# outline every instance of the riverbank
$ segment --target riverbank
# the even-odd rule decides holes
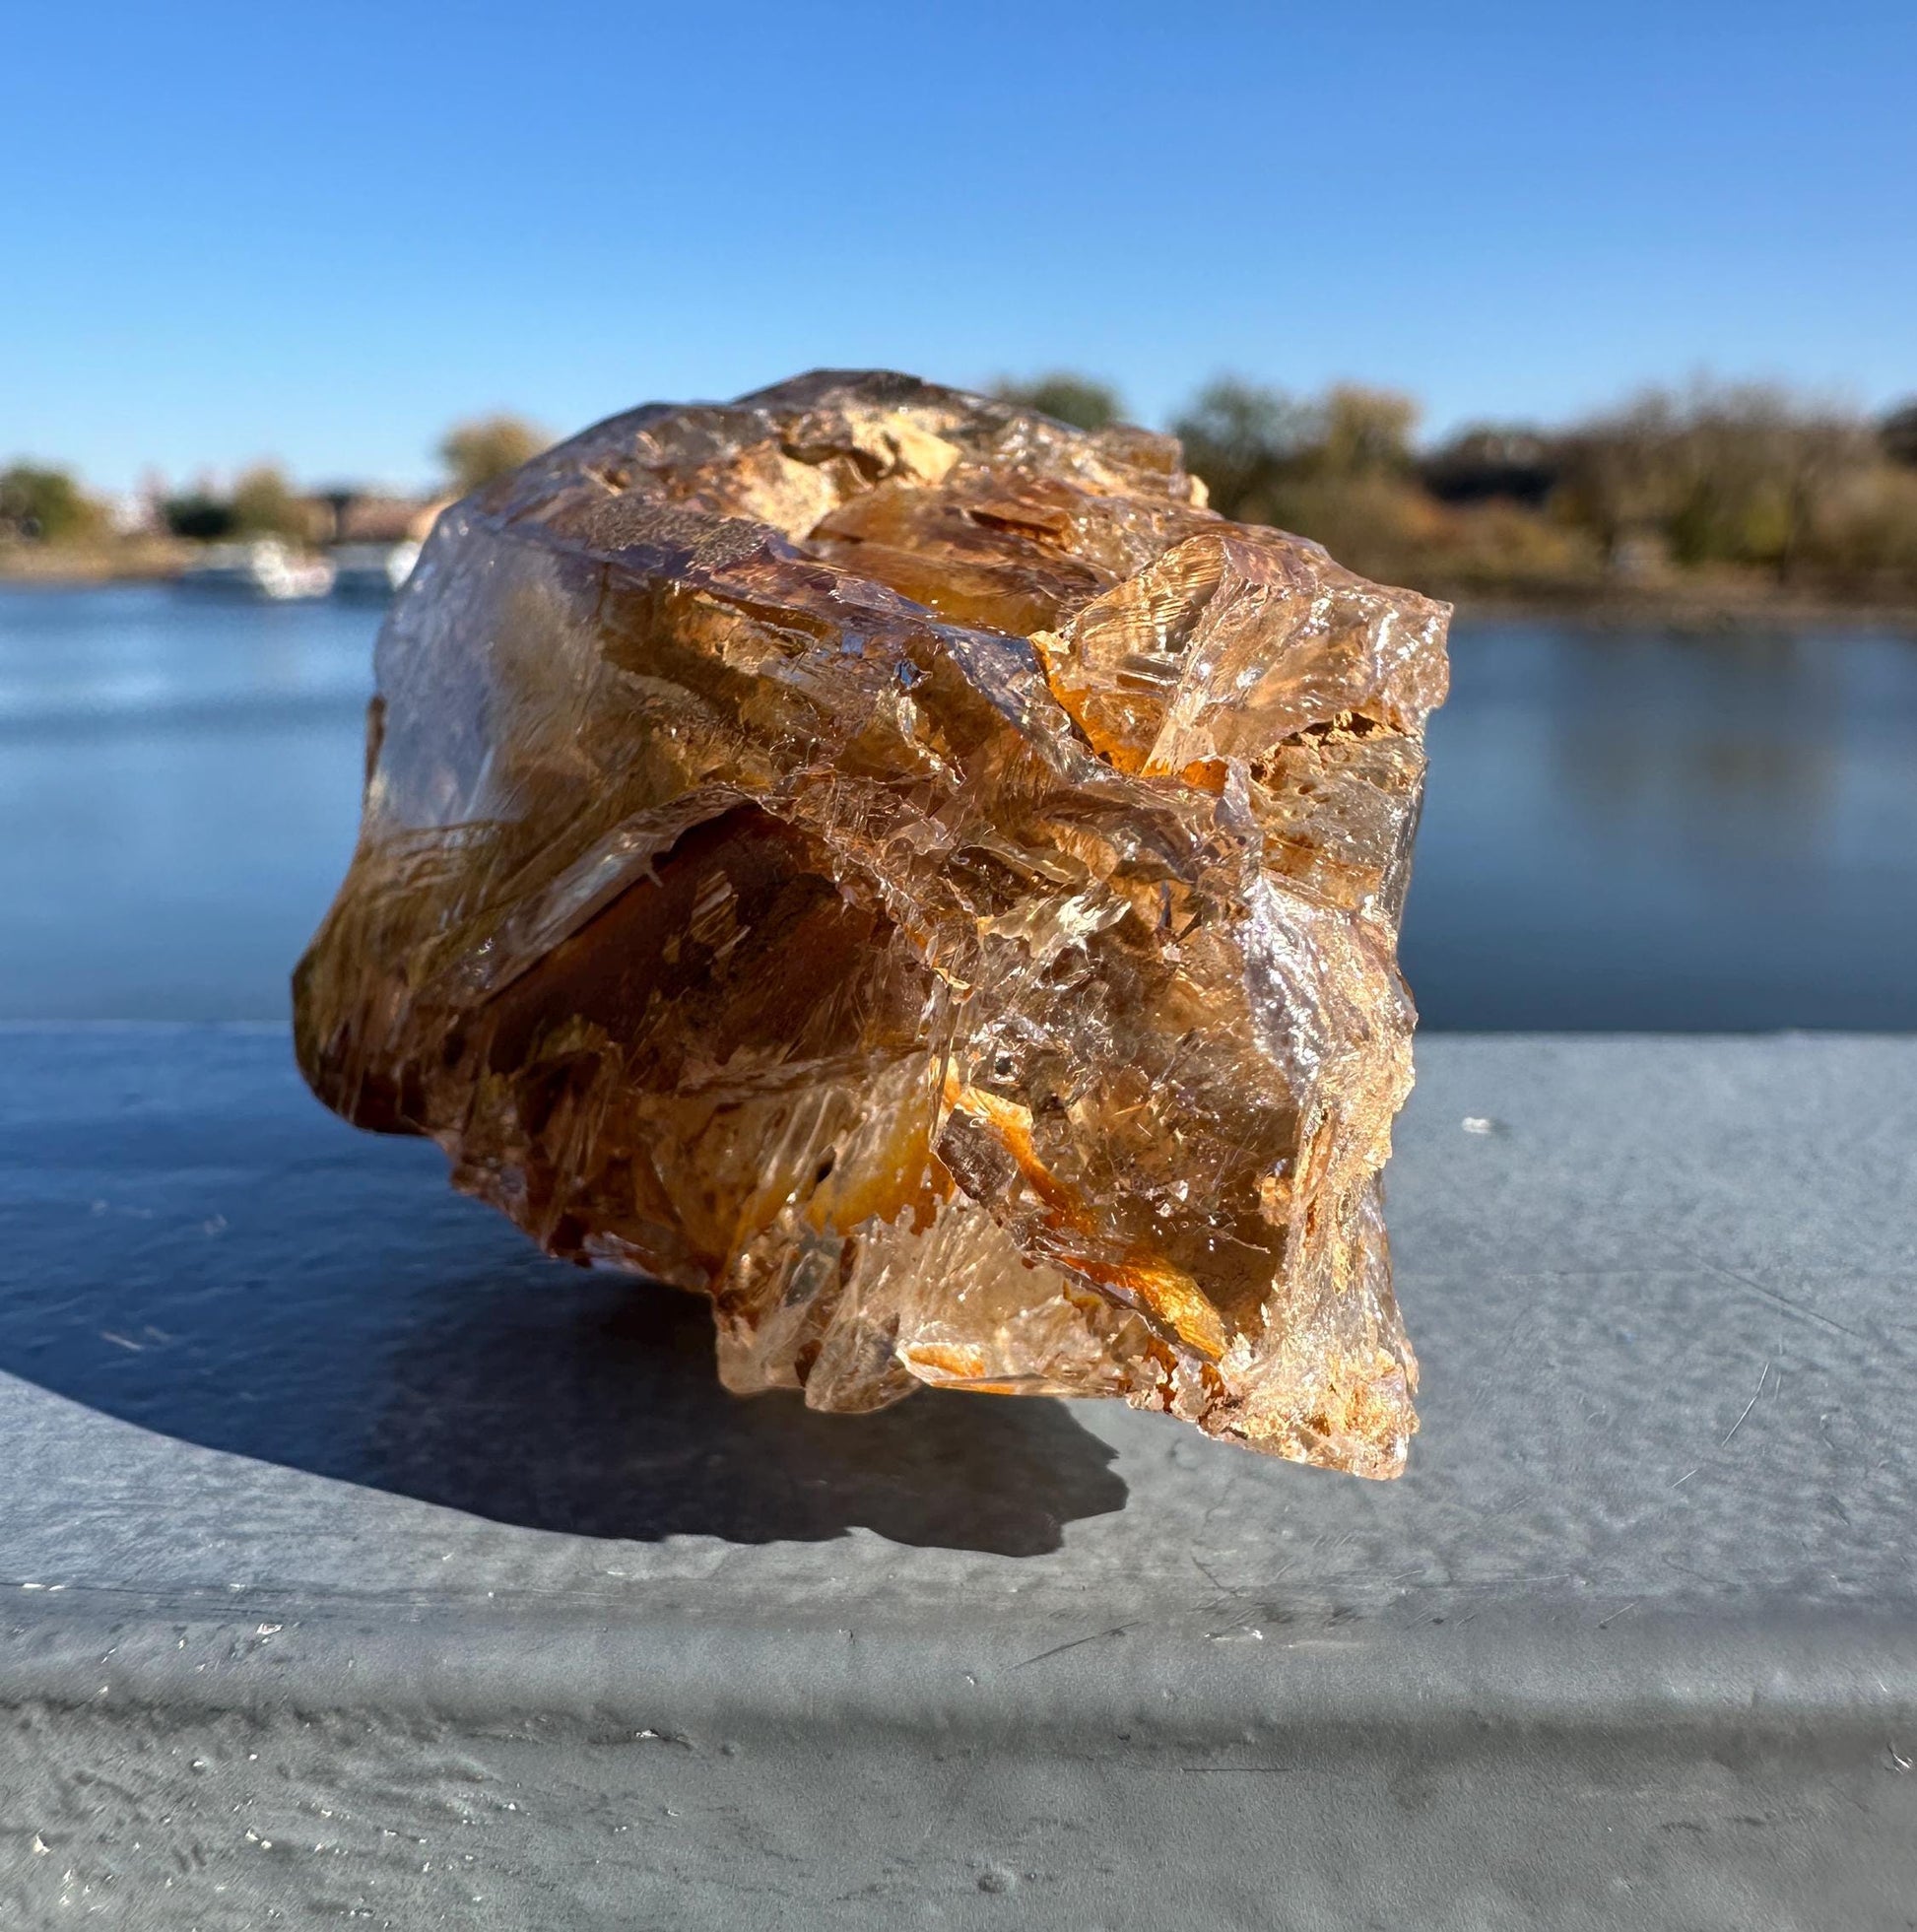
[[[1376,573],[1455,604],[1460,621],[1566,621],[1606,629],[1660,629],[1702,634],[1735,631],[1832,627],[1884,629],[1917,636],[1917,590],[1891,597],[1879,586],[1788,588],[1759,573],[1701,572],[1633,582],[1586,576],[1494,583],[1453,580],[1413,570]],[[81,589],[115,583],[162,583],[177,578],[203,548],[188,541],[153,537],[91,545],[0,545],[0,585]]]
[[[1504,590],[1435,589],[1428,592],[1454,604],[1457,623],[1534,622],[1570,624],[1582,629],[1642,632],[1650,630],[1699,635],[1818,630],[1879,630],[1904,634],[1917,642],[1917,597],[1896,601],[1861,596],[1851,599],[1769,588],[1761,592],[1729,592],[1721,587],[1677,584],[1653,588],[1616,587],[1542,591],[1533,586]]]
[[[55,588],[80,588],[107,583],[166,581],[180,574],[200,547],[178,539],[164,537],[139,537],[103,543],[79,544],[0,543],[0,582]]]

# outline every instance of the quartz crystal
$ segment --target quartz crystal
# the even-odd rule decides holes
[[[318,1096],[352,1122],[438,1141],[459,1187],[499,1208],[549,1251],[711,1295],[721,1379],[734,1392],[796,1387],[818,1409],[870,1411],[927,1383],[978,1392],[1118,1396],[1268,1452],[1378,1477],[1404,1466],[1417,1369],[1392,1294],[1379,1176],[1411,1076],[1412,1008],[1394,954],[1422,781],[1421,725],[1445,692],[1445,606],[1358,579],[1306,540],[1218,517],[1170,438],[1124,427],[1085,433],[1021,408],[888,373],[818,372],[725,405],[649,406],[602,423],[445,511],[380,635],[361,842],[342,890],[296,976],[298,1059]]]

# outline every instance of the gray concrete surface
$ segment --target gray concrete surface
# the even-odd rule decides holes
[[[1917,1040],[1426,1038],[1389,1181],[1402,1298],[1424,1363],[1421,1432],[1404,1482],[1377,1487],[1261,1460],[1117,1407],[931,1396],[856,1421],[715,1391],[702,1304],[541,1261],[505,1224],[448,1194],[432,1149],[355,1136],[305,1099],[274,1031],[80,1029],[0,1033],[0,1924],[612,1926],[1905,1927],[1917,1924]]]

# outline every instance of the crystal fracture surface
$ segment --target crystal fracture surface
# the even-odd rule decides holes
[[[353,1122],[439,1141],[460,1187],[496,1205],[550,1250],[711,1294],[723,1381],[736,1392],[796,1386],[820,1409],[871,1410],[924,1382],[982,1391],[1118,1395],[1267,1451],[1379,1477],[1403,1467],[1417,1368],[1393,1299],[1378,1176],[1411,1076],[1412,1008],[1394,955],[1422,780],[1421,725],[1445,692],[1445,607],[1357,579],[1309,542],[1215,516],[1169,439],[1126,428],[1084,433],[1018,408],[890,374],[819,372],[726,406],[647,407],[597,426],[445,512],[380,636],[363,833],[349,877],[296,978],[299,1063],[319,1096]]]

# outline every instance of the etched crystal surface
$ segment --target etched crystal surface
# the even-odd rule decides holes
[[[928,1383],[982,1391],[1118,1395],[1267,1451],[1380,1477],[1403,1467],[1417,1369],[1393,1299],[1378,1176],[1409,1079],[1413,1012],[1394,955],[1422,780],[1421,725],[1445,692],[1444,606],[1357,579],[1311,543],[1210,513],[1173,441],[1130,428],[1084,433],[1015,407],[886,373],[816,373],[724,406],[647,407],[601,424],[445,512],[380,635],[362,838],[347,881],[296,977],[299,1063],[324,1101],[362,1126],[430,1135],[452,1158],[454,1183],[501,1209],[548,1249],[711,1294],[723,1381],[736,1392],[797,1386],[816,1408],[867,1410]]]

